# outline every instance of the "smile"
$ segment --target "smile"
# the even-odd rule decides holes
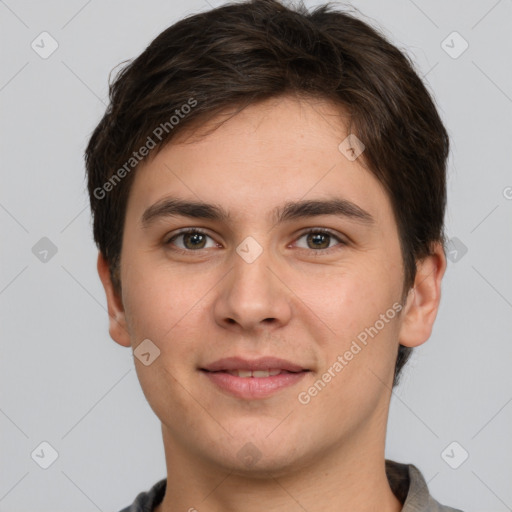
[[[307,370],[296,372],[292,372],[277,370],[279,373],[271,375],[269,370],[249,371],[245,370],[223,371],[217,371],[213,372],[202,370],[201,372],[207,379],[209,384],[219,391],[230,396],[245,400],[255,400],[268,398],[296,385],[303,379],[308,372]]]

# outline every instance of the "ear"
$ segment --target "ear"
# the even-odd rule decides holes
[[[439,241],[433,248],[433,253],[417,263],[417,270],[414,285],[409,291],[402,315],[402,321],[399,334],[399,344],[409,347],[416,347],[427,341],[430,336],[440,303],[441,293],[441,282],[446,269],[446,259],[442,245]]]
[[[111,278],[108,263],[99,251],[97,263],[97,268],[99,276],[105,290],[107,301],[109,320],[109,332],[112,339],[122,346],[129,347],[131,344],[126,322],[124,307],[121,298],[114,288]]]

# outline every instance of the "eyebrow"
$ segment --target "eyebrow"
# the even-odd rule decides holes
[[[341,198],[334,198],[323,200],[304,200],[289,202],[272,210],[272,218],[276,224],[288,221],[324,215],[331,215],[344,217],[367,224],[372,224],[376,222],[371,214],[352,202]],[[190,218],[223,222],[230,220],[231,216],[222,206],[198,201],[185,200],[171,197],[162,200],[147,208],[144,212],[141,219],[142,226],[145,230],[158,219],[178,216]]]

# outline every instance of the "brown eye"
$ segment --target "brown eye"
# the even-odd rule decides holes
[[[306,247],[298,245],[300,249],[309,249],[314,251],[319,250],[327,250],[332,248],[337,245],[345,245],[345,242],[335,235],[329,231],[323,230],[310,230],[300,236],[298,240],[305,238],[306,242]],[[332,244],[332,242],[339,242],[337,243]]]
[[[184,250],[193,251],[206,248],[207,239],[211,237],[202,231],[197,229],[188,229],[190,230],[183,231],[175,235],[166,242],[165,241],[166,245],[176,245],[177,249]],[[175,242],[181,239],[181,244]]]
[[[317,249],[323,249],[328,248],[331,236],[329,234],[321,233],[309,233],[307,236],[308,245],[311,244],[310,248]]]
[[[184,246],[188,249],[204,248],[204,245],[206,240],[206,236],[200,233],[187,233],[183,235]]]

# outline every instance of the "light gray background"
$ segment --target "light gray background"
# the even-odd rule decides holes
[[[105,297],[95,270],[96,250],[92,240],[82,154],[89,136],[105,109],[108,72],[121,61],[137,56],[158,33],[183,15],[208,9],[212,0],[166,1],[0,1],[0,89],[1,157],[0,222],[2,227],[0,295],[2,329],[0,360],[0,510],[6,512],[117,511],[166,474],[159,422],[147,404],[138,383],[130,349],[121,348],[108,337]],[[436,499],[469,512],[512,510],[512,222],[511,138],[512,134],[512,1],[371,0],[351,3],[413,57],[436,100],[451,137],[452,151],[449,164],[447,234],[458,238],[469,250],[455,262],[450,262],[444,282],[442,305],[430,342],[416,351],[393,398],[388,433],[387,457],[416,464],[423,472]],[[43,30],[49,32],[60,46],[48,59],[42,59],[30,46]],[[45,471],[30,456],[43,440],[48,442],[58,451],[58,459]],[[469,43],[469,48],[455,60],[440,45],[455,30]],[[49,237],[59,251],[44,263],[31,250],[42,237]],[[450,453],[452,465],[467,451],[470,457],[456,470],[447,465],[440,453],[454,440],[461,445]],[[462,41],[447,39],[454,52]]]

